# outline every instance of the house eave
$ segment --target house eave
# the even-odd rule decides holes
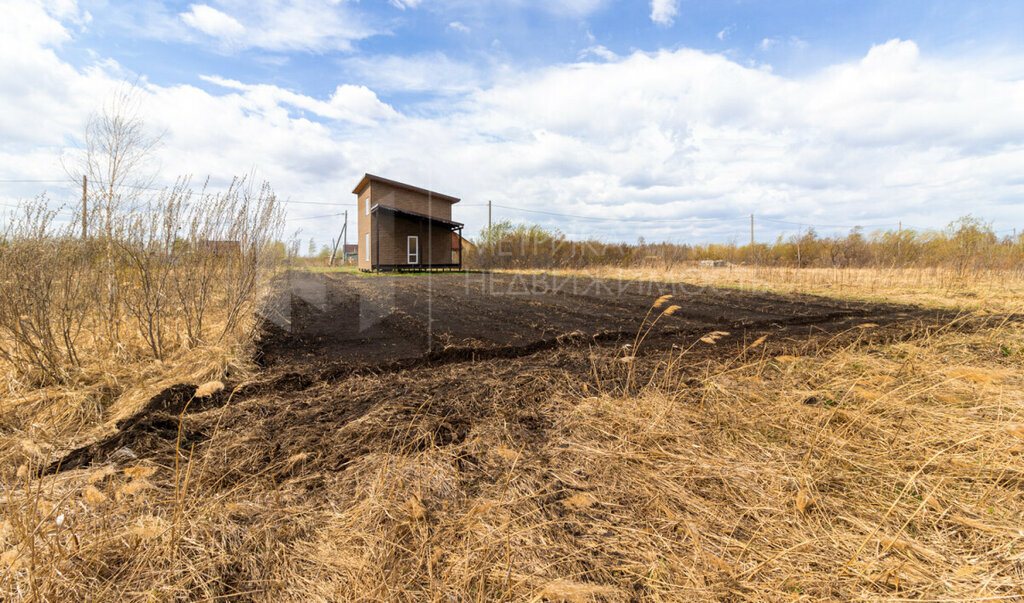
[[[432,198],[451,203],[452,204],[457,203],[461,200],[455,197],[397,181],[366,173],[357,185],[352,192],[357,195],[361,194],[363,190],[373,182],[379,182],[391,186],[426,195]]]

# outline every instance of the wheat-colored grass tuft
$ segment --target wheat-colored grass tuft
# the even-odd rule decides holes
[[[598,499],[589,493],[579,493],[562,500],[563,504],[567,507],[574,510],[586,509],[598,503]]]
[[[565,579],[558,579],[547,584],[540,593],[539,598],[552,601],[560,601],[574,603],[581,603],[593,600],[597,597],[605,597],[617,594],[618,590],[607,586],[583,583]]]
[[[661,296],[657,298],[653,305],[653,308],[660,308],[670,300],[674,297],[670,294],[666,294]]]
[[[37,459],[41,459],[45,457],[45,453],[42,445],[30,439],[22,439],[20,444],[23,451],[29,456]]]
[[[729,332],[721,331],[714,331],[700,338],[700,341],[706,343],[710,344],[714,344],[718,342],[718,340],[725,336],[729,336]]]
[[[103,480],[115,474],[115,468],[110,465],[106,465],[88,475],[87,482],[91,484],[94,484]]]
[[[119,488],[117,493],[119,498],[127,497],[131,497],[155,488],[155,484],[144,478],[136,478],[124,484]]]
[[[663,315],[667,316],[671,316],[672,315],[680,309],[681,309],[681,306],[677,305],[670,305],[663,313]]]
[[[414,495],[407,500],[405,506],[409,519],[413,521],[421,521],[427,518],[427,511],[419,496]]]
[[[95,507],[107,502],[108,498],[106,495],[93,485],[89,485],[83,490],[82,497],[88,505]]]
[[[813,498],[805,488],[800,488],[797,494],[795,504],[797,511],[802,514],[807,512],[814,502]]]
[[[126,476],[132,479],[144,479],[152,476],[157,472],[157,467],[149,465],[138,465],[126,468],[122,471]]]
[[[28,565],[29,560],[22,546],[16,546],[0,554],[0,567],[12,572],[20,570]]]
[[[519,456],[519,452],[508,447],[504,445],[499,445],[493,449],[494,454],[506,461],[513,461]]]
[[[955,379],[960,379],[980,384],[993,384],[999,382],[1008,375],[1004,371],[995,369],[987,369],[976,367],[952,367],[942,371],[949,377]]]
[[[217,380],[204,383],[197,388],[195,395],[198,398],[205,398],[223,390],[225,386],[221,381],[215,381]]]
[[[167,533],[171,527],[169,522],[161,517],[150,515],[146,515],[138,518],[135,526],[131,529],[131,533],[141,539],[146,541],[156,539]]]

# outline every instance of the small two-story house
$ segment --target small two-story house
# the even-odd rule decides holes
[[[365,174],[353,191],[358,200],[358,268],[364,271],[461,269],[462,258],[461,247],[463,224],[451,220],[452,205],[459,202],[458,198],[369,174]],[[455,239],[460,242],[458,249],[452,250]]]

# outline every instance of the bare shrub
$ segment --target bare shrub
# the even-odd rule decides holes
[[[70,238],[68,226],[58,226],[54,220],[57,211],[47,208],[47,198],[41,197],[24,206],[5,226],[0,243],[0,263],[5,269],[0,283],[0,358],[11,364],[24,379],[33,384],[63,383],[71,380],[81,361],[77,342],[90,310],[91,268],[87,248]]]
[[[571,239],[559,231],[532,225],[501,221],[481,231],[475,246],[465,250],[464,265],[475,268],[534,269],[577,269],[610,266],[627,268],[648,267],[668,267],[710,259],[725,260],[732,263],[765,266],[812,268],[949,268],[961,279],[977,272],[992,270],[1021,273],[1024,268],[1024,236],[998,238],[989,223],[969,215],[953,221],[943,229],[921,231],[901,228],[864,233],[860,227],[853,228],[847,235],[821,236],[813,229],[801,230],[799,234],[778,239],[770,243],[741,244],[735,243],[648,243],[641,238],[636,244],[606,242],[593,238]]]
[[[158,195],[142,209],[125,216],[124,236],[118,242],[118,264],[124,266],[125,285],[120,293],[135,327],[146,341],[154,358],[163,358],[171,342],[167,339],[171,334],[184,333],[173,345],[187,348],[202,343],[222,341],[225,336],[236,331],[255,306],[259,286],[272,263],[271,245],[279,232],[283,214],[269,185],[253,186],[244,178],[234,180],[224,193],[194,195],[185,179]],[[217,311],[219,323],[211,331],[207,316],[211,309]]]
[[[134,350],[132,341],[142,339],[146,352],[133,352],[161,360],[172,352],[206,342],[222,342],[227,335],[241,336],[257,300],[261,283],[273,265],[272,242],[277,238],[282,222],[282,209],[268,184],[252,187],[243,179],[236,179],[224,193],[195,195],[184,179],[129,211],[111,212],[106,236],[81,240],[73,224],[58,224],[43,198],[27,206],[6,225],[0,257],[6,271],[0,290],[0,359],[6,360],[30,384],[71,383],[81,362],[81,335],[87,332],[91,356],[108,358]],[[209,313],[216,314],[216,329],[210,330]]]

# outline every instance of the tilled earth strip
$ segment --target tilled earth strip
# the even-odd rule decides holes
[[[978,320],[919,308],[819,298],[616,281],[569,283],[560,288],[507,275],[337,276],[291,273],[279,283],[276,318],[268,321],[258,351],[265,375],[252,383],[233,384],[212,398],[194,399],[195,384],[183,384],[163,391],[136,415],[119,423],[114,436],[74,449],[45,471],[52,472],[105,462],[124,452],[165,462],[175,449],[201,451],[218,432],[239,437],[250,449],[244,457],[257,464],[285,454],[315,454],[315,464],[337,470],[361,454],[394,446],[441,444],[462,441],[474,423],[500,418],[526,441],[542,437],[545,423],[541,409],[546,398],[590,387],[622,388],[623,366],[631,364],[636,382],[643,382],[674,354],[684,356],[682,374],[693,381],[707,361],[744,353],[753,340],[767,338],[758,354],[813,353],[832,347],[924,336],[953,322],[959,328],[971,328]],[[239,476],[254,469],[235,457],[222,466],[224,473]],[[672,293],[673,298],[648,314],[656,297]],[[371,428],[356,421],[371,411],[378,415]],[[699,341],[710,332],[720,332],[713,346]],[[660,316],[669,303],[681,306],[671,315]]]

